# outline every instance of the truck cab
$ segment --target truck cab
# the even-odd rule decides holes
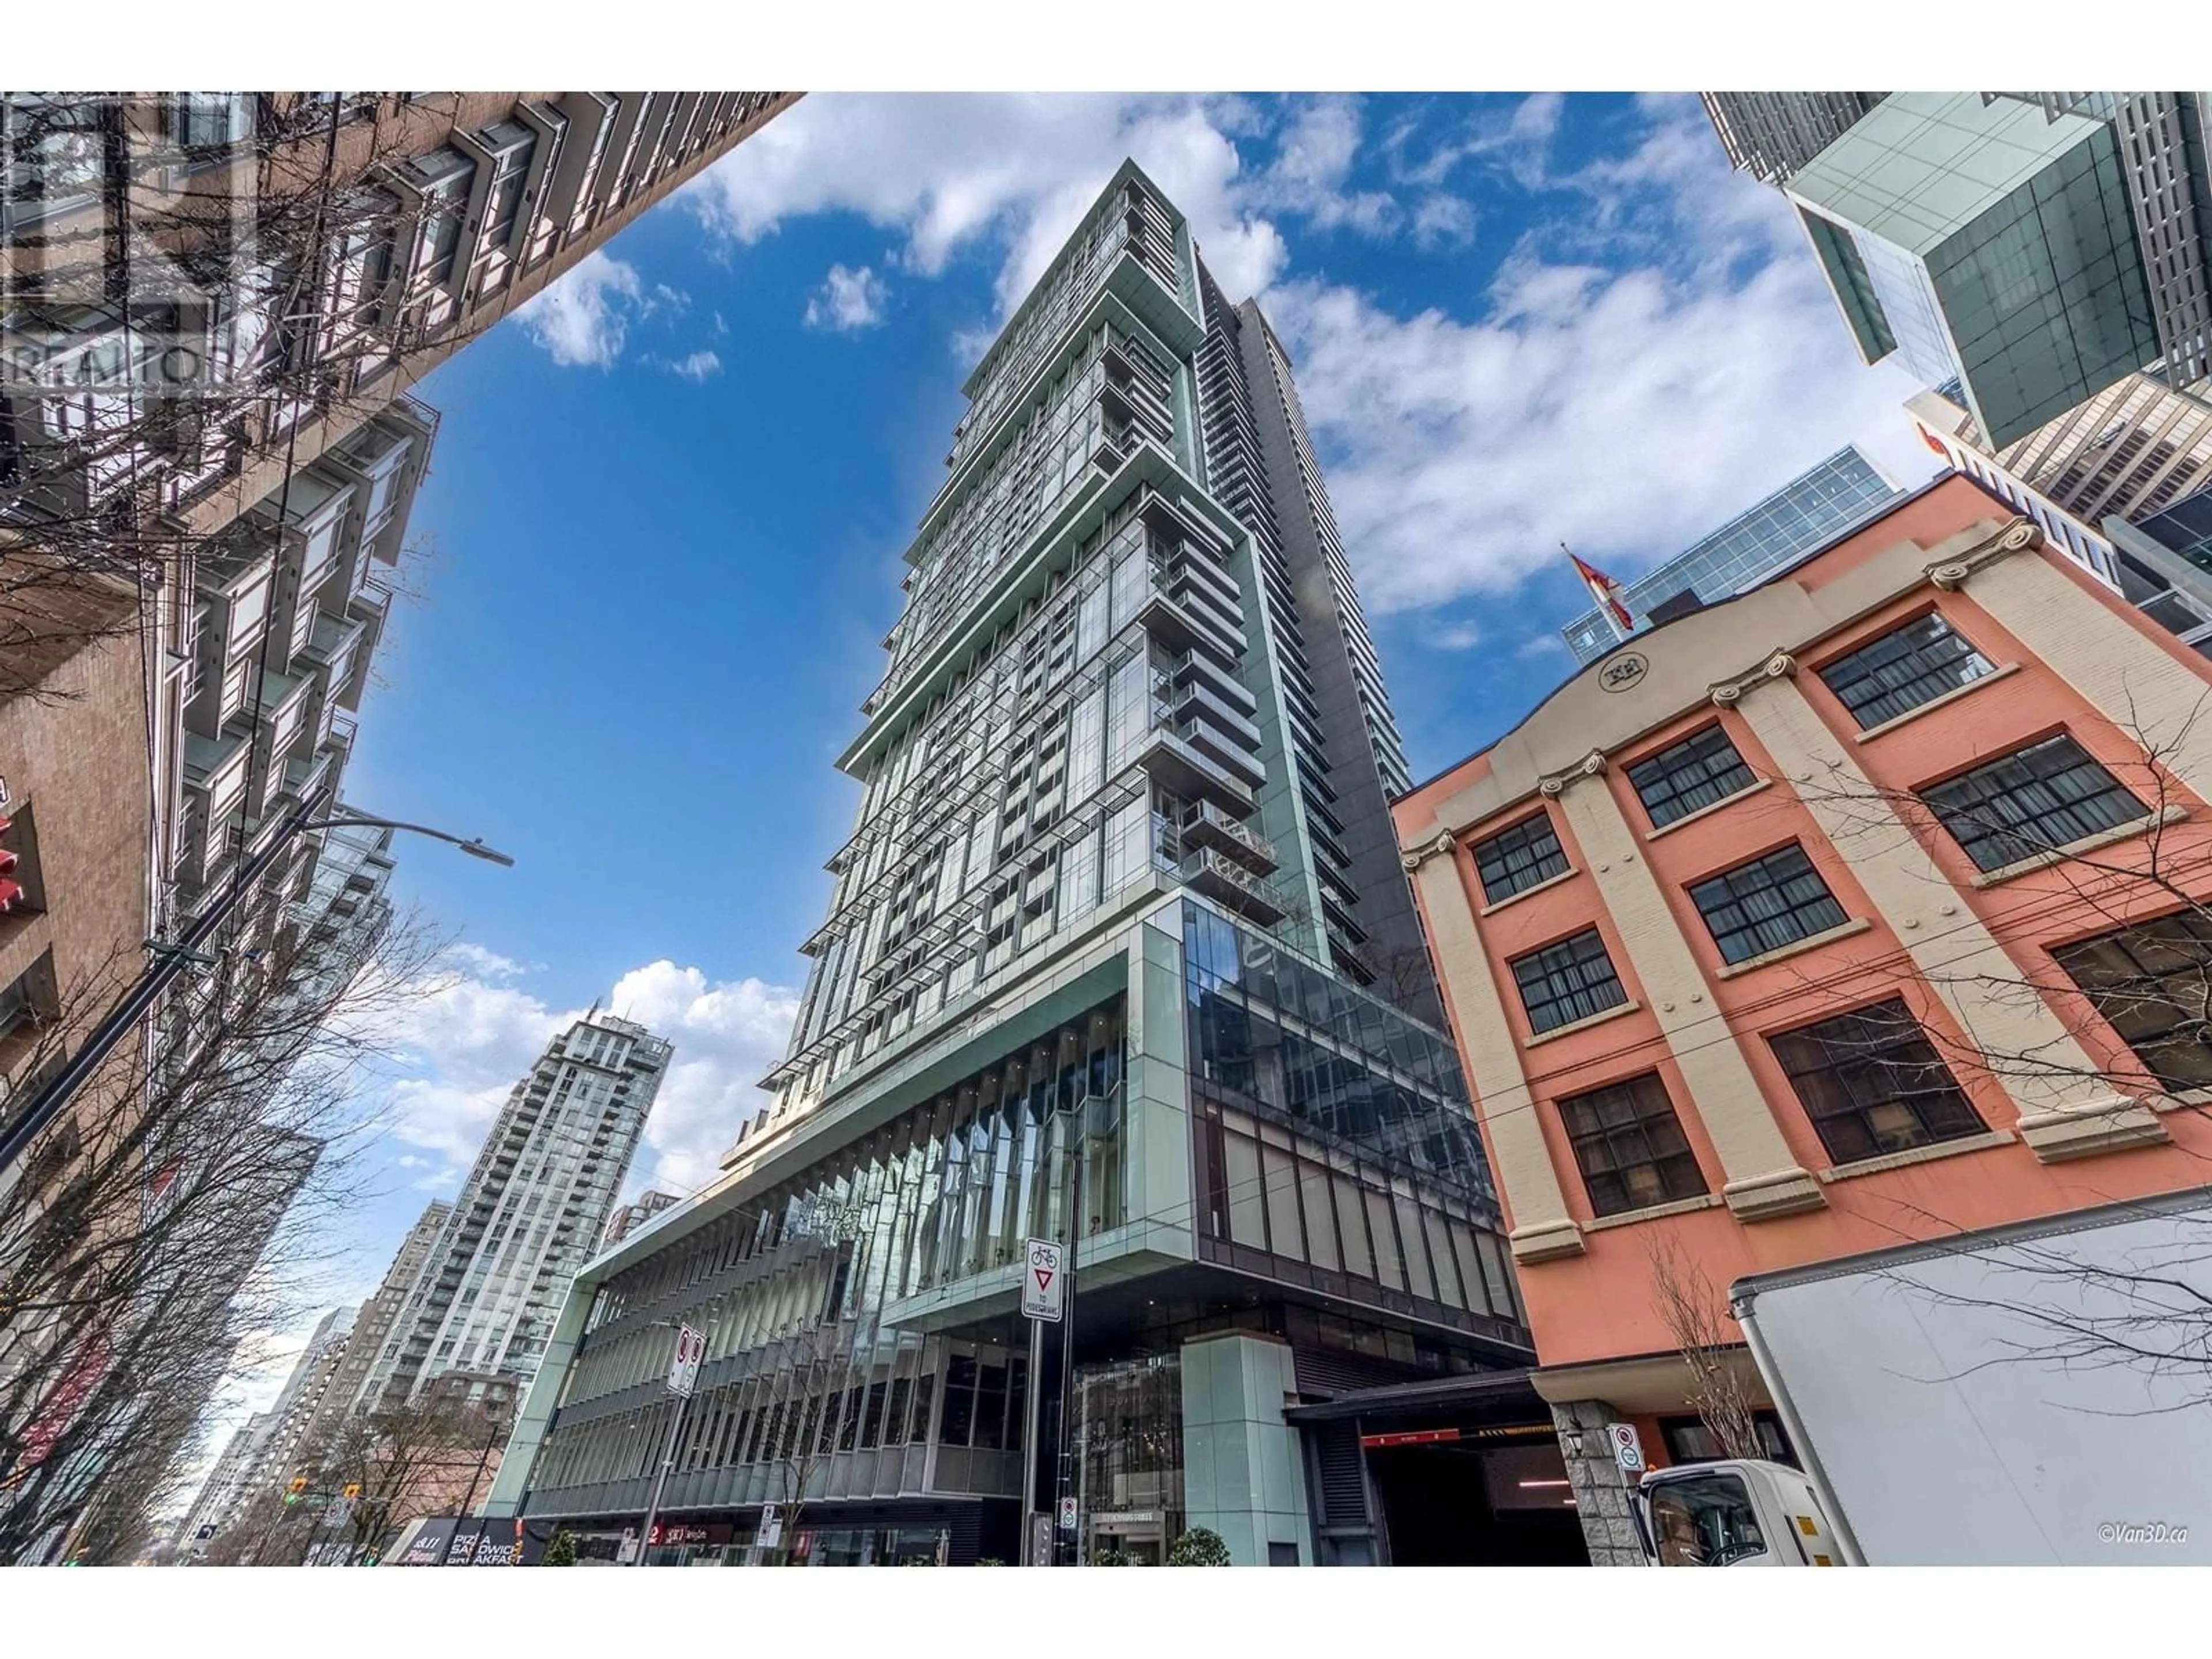
[[[1723,1460],[1668,1468],[1646,1473],[1632,1499],[1639,1535],[1647,1562],[1658,1566],[1825,1566],[1845,1564],[1814,1486],[1802,1472],[1779,1463],[1759,1460]]]

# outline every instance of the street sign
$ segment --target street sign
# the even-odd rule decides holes
[[[1059,1527],[1063,1531],[1073,1533],[1077,1529],[1079,1519],[1079,1500],[1074,1496],[1066,1496],[1060,1500],[1059,1511]]]
[[[675,1354],[665,1385],[671,1392],[688,1398],[693,1394],[698,1373],[705,1354],[706,1340],[704,1334],[687,1325],[679,1327]]]
[[[1063,1246],[1050,1240],[1030,1239],[1024,1243],[1021,1311],[1029,1319],[1056,1322],[1061,1319],[1064,1302]]]
[[[1618,1422],[1611,1425],[1609,1433],[1617,1462],[1621,1470],[1629,1474],[1639,1473],[1646,1467],[1638,1433],[1633,1424]]]
[[[774,1547],[781,1542],[782,1522],[777,1505],[767,1504],[763,1509],[755,1542],[757,1546],[763,1548]]]

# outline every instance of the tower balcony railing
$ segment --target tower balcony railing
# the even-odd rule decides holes
[[[1184,842],[1197,848],[1212,846],[1264,874],[1273,873],[1280,861],[1273,844],[1238,817],[1206,799],[1197,803],[1181,827]]]
[[[1269,927],[1286,915],[1290,908],[1276,884],[1254,872],[1214,848],[1203,848],[1187,855],[1178,862],[1164,860],[1164,865],[1194,890],[1215,900],[1259,925]]]

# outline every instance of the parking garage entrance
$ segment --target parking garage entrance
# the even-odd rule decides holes
[[[1305,1442],[1310,1492],[1316,1494],[1317,1556],[1324,1565],[1582,1565],[1589,1556],[1549,1412],[1522,1372],[1473,1376],[1365,1389],[1285,1411]]]

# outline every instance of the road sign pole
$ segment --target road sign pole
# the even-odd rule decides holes
[[[1022,1560],[1024,1565],[1051,1565],[1050,1549],[1039,1550],[1040,1538],[1049,1543],[1049,1529],[1041,1531],[1036,1495],[1043,1474],[1041,1435],[1044,1322],[1060,1321],[1066,1292],[1064,1247],[1051,1239],[1029,1238],[1022,1244],[1020,1310],[1030,1325],[1026,1378],[1025,1427],[1023,1446],[1024,1478],[1020,1544]]]
[[[1042,1474],[1040,1437],[1043,1348],[1042,1328],[1044,1321],[1030,1319],[1028,1359],[1022,1543],[1025,1553],[1024,1565],[1036,1565],[1036,1493]]]
[[[1068,1237],[1061,1267],[1062,1287],[1061,1340],[1059,1413],[1060,1450],[1054,1493],[1055,1523],[1060,1504],[1075,1486],[1074,1438],[1071,1419],[1073,1397],[1074,1278],[1080,1232],[1084,1180],[1084,1159],[1091,1097],[1086,1096],[1073,1115],[1076,1126],[1070,1197],[1066,1212]],[[1063,1540],[1055,1528],[1053,1557],[1054,1565],[1079,1564],[1071,1540]]]
[[[641,1529],[637,1556],[632,1565],[647,1565],[652,1544],[652,1534],[676,1452],[678,1437],[695,1389],[698,1370],[704,1356],[704,1334],[686,1325],[678,1325],[676,1349],[665,1385],[677,1400]]]
[[[675,1453],[678,1433],[689,1404],[689,1395],[678,1395],[648,1505],[641,1527],[638,1553],[632,1566],[647,1565],[651,1547],[651,1538]]]

